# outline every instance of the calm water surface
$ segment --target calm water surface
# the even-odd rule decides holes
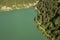
[[[37,13],[37,12],[34,11],[34,8],[28,8],[30,9],[25,9],[17,10],[6,12],[0,12],[0,40],[44,40],[44,39],[41,33],[39,32],[38,31],[35,24],[34,25],[34,20],[33,20]]]

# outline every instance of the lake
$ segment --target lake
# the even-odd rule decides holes
[[[0,40],[44,40],[43,36],[42,36],[41,32],[39,32],[35,24],[34,23],[34,17],[35,17],[37,13],[32,6],[31,8],[25,9],[16,10],[7,12],[0,12]]]

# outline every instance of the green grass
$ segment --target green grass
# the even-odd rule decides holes
[[[38,0],[0,0],[0,7],[0,11],[2,11],[4,10],[1,10],[1,7],[5,6],[10,7],[14,10],[15,8],[16,10],[16,7],[20,8],[24,8],[26,7],[22,4],[27,4],[28,6],[29,3],[33,3],[32,4],[36,2]],[[13,5],[16,5],[14,8]]]
[[[16,4],[16,5],[19,4],[26,4],[36,2],[38,0],[0,0],[0,5],[5,6],[3,5],[10,6]]]

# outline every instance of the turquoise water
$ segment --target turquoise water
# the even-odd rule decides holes
[[[25,9],[17,10],[6,12],[0,12],[0,40],[44,40],[44,39],[41,33],[39,32],[38,31],[35,24],[34,23],[34,17],[35,17],[37,13],[35,12],[34,8],[28,8],[30,9]]]

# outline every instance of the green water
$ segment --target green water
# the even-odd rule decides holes
[[[6,12],[0,12],[0,40],[44,40],[44,39],[41,33],[39,32],[38,31],[35,24],[34,25],[34,20],[33,20],[37,13],[34,11],[34,8],[28,8],[30,9],[25,9],[17,10]]]

